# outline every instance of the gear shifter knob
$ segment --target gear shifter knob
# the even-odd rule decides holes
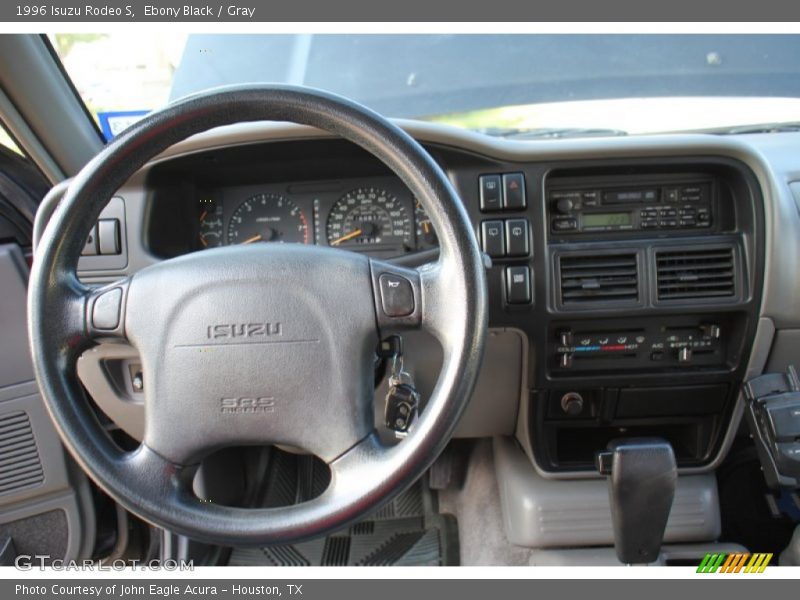
[[[677,471],[673,449],[667,441],[657,438],[632,438],[610,442],[607,451],[599,453],[596,457],[597,470],[602,474],[609,476],[609,492],[616,553],[622,564],[653,563],[658,557],[673,499],[676,485]]]

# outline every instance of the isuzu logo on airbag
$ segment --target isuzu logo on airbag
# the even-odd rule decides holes
[[[207,339],[253,338],[258,337],[278,336],[282,335],[282,327],[280,322],[268,323],[270,322],[263,322],[259,323],[246,323],[224,324],[211,325],[207,327]]]

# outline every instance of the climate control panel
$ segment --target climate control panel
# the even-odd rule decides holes
[[[556,373],[653,369],[707,367],[720,367],[726,363],[727,318],[716,320],[653,323],[643,322],[641,326],[604,328],[578,324],[558,326],[552,330],[550,348],[551,370]]]

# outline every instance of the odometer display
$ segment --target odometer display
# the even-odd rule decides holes
[[[328,217],[326,231],[328,244],[337,247],[356,249],[364,246],[394,248],[403,251],[412,248],[413,229],[411,219],[406,208],[396,197],[385,190],[372,187],[354,189],[342,197],[334,204]]]
[[[229,220],[227,234],[227,244],[246,244],[260,242],[276,242],[310,244],[310,228],[305,214],[294,202],[278,194],[261,193],[244,200],[236,209]]]

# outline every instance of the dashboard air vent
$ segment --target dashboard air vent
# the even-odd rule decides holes
[[[658,294],[658,300],[668,300],[731,297],[736,294],[735,279],[735,261],[733,247],[721,248],[660,251],[656,253]]]
[[[639,298],[638,285],[637,252],[621,252],[606,254],[567,255],[560,256],[560,288],[562,305],[569,306],[600,302],[637,302]]]

